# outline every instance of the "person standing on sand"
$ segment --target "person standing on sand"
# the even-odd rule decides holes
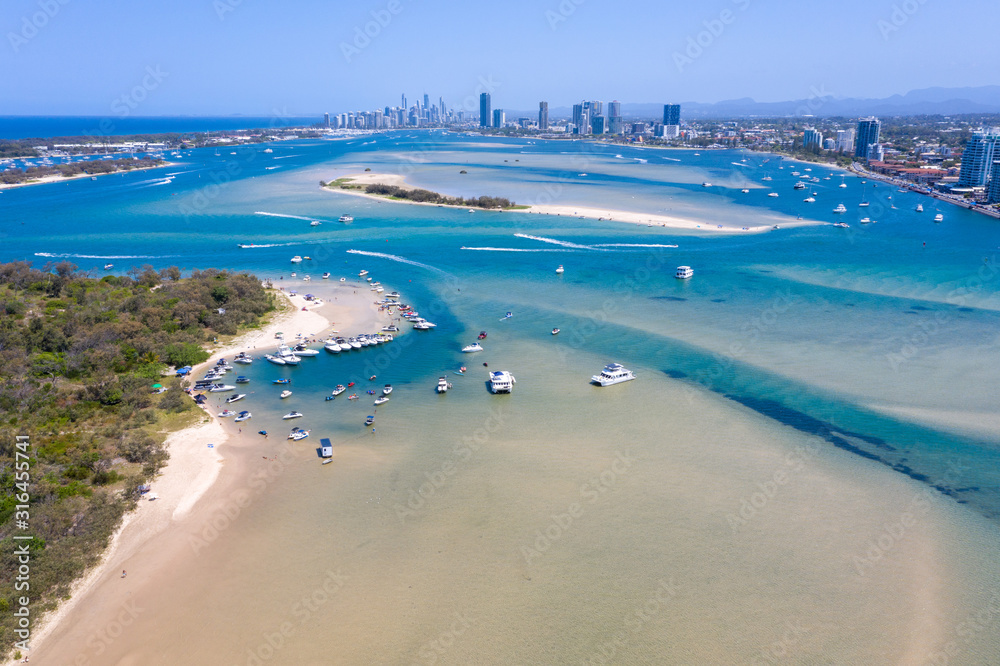
[[[123,569],[121,577],[122,578],[124,579],[127,575],[127,574],[126,570]]]

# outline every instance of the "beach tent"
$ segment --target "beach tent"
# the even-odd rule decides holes
[[[333,456],[333,449],[332,444],[329,438],[321,438],[320,442],[321,446],[321,454],[323,458],[328,458]]]
[[[163,388],[162,384],[156,383],[151,386],[151,388],[157,389],[158,388]]]
[[[177,376],[182,376],[186,375],[190,373],[192,369],[191,366],[185,366],[175,371]]]

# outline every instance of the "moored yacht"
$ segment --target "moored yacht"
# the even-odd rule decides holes
[[[383,395],[388,395],[392,393],[393,389],[393,387],[389,384],[385,384],[382,391]]]
[[[437,393],[444,393],[453,386],[447,381],[446,377],[443,376],[439,378],[436,389]]]
[[[252,416],[251,412],[247,411],[242,411],[234,418],[235,422],[242,422],[250,419]]]
[[[634,373],[617,363],[611,363],[606,365],[600,374],[592,377],[590,381],[603,387],[632,380],[636,378]]]
[[[344,214],[339,218],[339,222],[344,223],[350,223],[354,221],[354,217],[348,214]]]
[[[286,398],[292,395],[292,391],[286,389],[282,391],[279,397],[282,399]]]
[[[561,274],[564,272],[564,268],[563,265],[559,265],[556,271],[557,274]]]
[[[240,352],[234,359],[234,363],[248,364],[252,364],[253,360],[246,352]]]
[[[835,213],[846,213],[846,208],[843,203],[841,203],[832,211]]]
[[[694,273],[693,269],[689,266],[679,266],[676,270],[675,277],[678,279],[688,279],[692,277]]]
[[[282,417],[283,420],[288,420],[298,418],[300,418],[304,415],[301,413],[296,411],[292,411]]]
[[[939,213],[937,213],[933,219],[934,223],[939,223],[943,221],[943,214]]]
[[[307,348],[304,344],[300,344],[295,346],[293,353],[298,356],[314,356],[319,354],[318,350],[311,349]]]
[[[492,371],[490,374],[490,390],[495,394],[512,392],[513,385],[516,381],[509,371]]]
[[[301,256],[297,255],[289,260],[293,263],[301,263],[303,260]]]
[[[477,342],[462,348],[462,352],[467,353],[471,353],[484,351],[484,348]]]
[[[916,212],[923,212],[924,210],[922,204],[918,204],[915,209]]]
[[[235,394],[226,399],[226,403],[232,403],[240,400],[245,398],[247,394]]]

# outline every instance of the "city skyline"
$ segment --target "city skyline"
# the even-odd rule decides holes
[[[9,114],[149,115],[320,114],[333,108],[375,108],[402,89],[415,94],[433,91],[450,107],[461,107],[484,91],[505,97],[504,108],[528,111],[545,99],[553,110],[571,104],[582,95],[634,103],[655,103],[657,98],[704,103],[749,97],[761,102],[810,98],[817,91],[835,97],[881,97],[930,86],[979,86],[993,83],[990,20],[968,22],[964,16],[996,14],[995,6],[983,0],[964,1],[962,8],[915,3],[911,12],[889,5],[880,9],[852,0],[837,8],[846,16],[865,17],[848,32],[829,26],[799,30],[786,7],[759,5],[748,0],[734,0],[717,8],[637,2],[618,15],[581,2],[538,4],[515,0],[509,13],[462,7],[462,18],[452,17],[454,6],[446,1],[412,7],[404,0],[370,2],[336,8],[312,1],[295,3],[295,11],[280,12],[236,0],[92,6],[17,0],[8,6],[0,57],[6,76],[4,111]],[[584,68],[560,68],[556,78],[538,63],[557,65],[580,43],[599,43],[615,58],[590,58]],[[509,50],[466,26],[488,24],[491,34],[517,31],[526,47]],[[115,49],[93,48],[94,36],[105,32],[114,25]],[[959,37],[963,49],[938,50]],[[642,61],[644,67],[620,68],[621,61]],[[448,49],[425,49],[428,43],[447,43]]]

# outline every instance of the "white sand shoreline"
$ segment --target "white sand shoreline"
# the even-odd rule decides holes
[[[716,233],[760,233],[776,229],[829,224],[821,221],[800,219],[794,220],[772,214],[767,216],[768,224],[749,226],[736,226],[724,224],[713,224],[682,217],[650,213],[634,212],[568,204],[556,204],[532,205],[521,209],[503,210],[493,210],[451,205],[394,199],[361,191],[327,186],[322,189],[380,201],[413,205],[441,207],[487,213],[516,213],[549,215],[608,221],[665,228],[704,231]],[[403,175],[366,172],[346,175],[339,177],[349,179],[356,185],[383,184],[413,190],[418,188],[408,183]]]
[[[96,174],[83,173],[72,176],[63,176],[59,174],[52,174],[27,182],[7,184],[0,183],[0,191],[8,189],[37,185],[65,182],[91,177],[97,177],[163,168],[177,165],[177,163],[165,162],[154,166],[132,168],[127,170],[123,169],[104,173]]]
[[[53,633],[88,593],[95,591],[102,580],[112,579],[120,564],[136,554],[146,542],[186,516],[218,480],[226,460],[221,449],[232,443],[221,422],[207,405],[202,408],[206,414],[196,424],[170,434],[163,443],[170,459],[150,484],[151,490],[124,519],[111,538],[99,562],[73,583],[70,598],[39,620],[30,642],[34,651]],[[332,316],[337,316],[338,326],[370,328],[377,310],[370,303],[367,291],[349,299],[347,305],[324,302],[317,305],[309,303],[301,296],[291,296],[278,289],[286,306],[285,310],[274,315],[262,328],[249,331],[210,351],[211,355],[206,361],[192,368],[191,377],[199,375],[221,358],[275,343],[275,334],[282,330],[290,335],[301,334],[303,339],[314,338],[331,328]],[[345,288],[356,289],[357,284]],[[12,660],[5,664],[19,663]]]

